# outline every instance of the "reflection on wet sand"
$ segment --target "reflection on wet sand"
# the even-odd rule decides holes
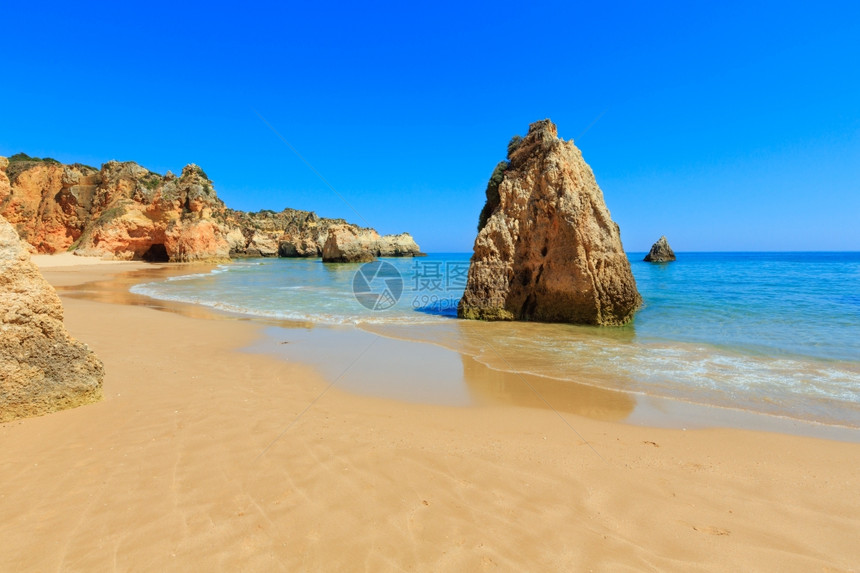
[[[277,355],[284,359],[313,365],[329,380],[336,383],[338,388],[359,394],[415,402],[460,406],[471,405],[510,405],[558,410],[604,420],[623,420],[632,413],[636,399],[630,394],[525,374],[491,369],[471,357],[438,345],[387,337],[352,327],[317,327],[308,329],[286,328],[267,328],[268,336],[254,345],[250,351]]]
[[[311,365],[339,389],[358,394],[411,402],[459,406],[467,406],[476,403],[463,380],[462,365],[457,354],[434,345],[414,343],[383,337],[352,327],[332,327],[321,326],[310,328],[293,328],[275,327],[266,329],[266,335],[247,351],[275,355],[285,360]]]
[[[212,266],[154,264],[145,268],[110,275],[106,278],[81,284],[65,285],[62,279],[65,271],[48,269],[43,271],[46,277],[50,278],[57,291],[63,296],[106,303],[136,305],[158,308],[163,302],[130,292],[130,288],[136,284],[143,282],[165,280],[172,277],[211,271]]]
[[[587,384],[576,382],[571,374],[572,364],[559,364],[564,379],[536,375],[528,372],[546,368],[546,353],[540,348],[528,348],[521,345],[521,338],[509,341],[505,335],[514,329],[537,341],[551,329],[554,336],[563,334],[570,338],[598,335],[616,341],[630,341],[635,335],[631,329],[587,329],[565,325],[554,325],[522,323],[489,323],[453,320],[439,325],[362,325],[362,329],[386,337],[440,346],[459,358],[462,364],[462,379],[476,402],[552,409],[605,420],[622,420],[628,417],[636,405],[635,395],[610,388],[624,388],[629,382],[616,376],[611,380],[597,380],[593,374]]]
[[[476,401],[494,404],[503,404],[539,408],[547,408],[600,420],[619,421],[627,419],[636,406],[635,396],[623,392],[603,389],[592,386],[542,377],[529,374],[494,370],[482,364],[473,358],[461,354],[463,369],[463,378]]]

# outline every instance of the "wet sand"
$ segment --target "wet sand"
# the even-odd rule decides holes
[[[460,406],[518,406],[553,410],[603,421],[617,421],[652,427],[691,429],[725,427],[766,431],[860,443],[860,428],[830,425],[730,408],[710,406],[675,399],[618,390],[614,380],[591,380],[580,382],[546,377],[513,370],[495,370],[465,352],[452,350],[450,345],[416,340],[439,340],[438,325],[415,325],[408,329],[412,338],[402,338],[403,326],[393,329],[378,326],[268,326],[265,336],[246,350],[314,366],[329,382],[336,380],[337,388],[358,394],[420,403]],[[518,362],[512,358],[504,360],[509,367]],[[340,350],[336,354],[329,350],[335,347]]]
[[[126,292],[128,284],[159,271],[157,265],[78,265],[44,270],[47,278],[61,289],[69,331],[96,351],[106,365],[103,402],[42,417],[0,425],[0,539],[0,570],[580,570],[588,568],[642,570],[852,570],[860,561],[857,535],[860,530],[860,444],[737,429],[663,429],[623,423],[624,398],[608,401],[603,393],[577,395],[569,407],[553,393],[556,411],[473,391],[462,405],[424,404],[346,393],[322,368],[249,350],[268,341],[261,324],[182,305],[153,304]],[[517,380],[497,378],[483,368],[483,388],[506,388],[515,397]],[[397,367],[386,374],[386,386],[411,383],[410,372]],[[333,345],[315,351],[338,361],[356,348]],[[74,286],[94,281],[119,285],[115,291]]]

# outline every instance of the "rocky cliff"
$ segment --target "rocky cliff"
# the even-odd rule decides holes
[[[375,259],[374,246],[379,240],[379,236],[374,230],[359,230],[346,225],[339,225],[331,228],[324,246],[322,256],[324,262],[353,263],[358,262],[368,262]]]
[[[341,219],[324,219],[311,212],[286,209],[278,213],[271,211],[249,213],[228,209],[218,197],[211,181],[200,167],[192,164],[185,167],[179,177],[169,172],[163,176],[130,162],[107,162],[99,169],[79,164],[65,165],[50,159],[38,159],[19,154],[8,159],[0,157],[0,214],[13,224],[31,252],[48,253],[72,251],[80,255],[108,258],[179,262],[205,260],[219,260],[240,256],[321,257],[330,227],[346,225],[358,232],[372,231],[352,225]],[[371,256],[414,256],[420,254],[418,246],[408,234],[380,237]]]
[[[417,245],[408,233],[381,236],[373,229],[356,228],[355,226],[342,224],[330,227],[322,252],[322,258],[324,262],[367,262],[377,257],[423,256]]]
[[[101,388],[104,372],[102,363],[86,346],[72,338],[63,326],[63,310],[60,299],[30,260],[30,256],[11,225],[0,216],[0,422],[37,415],[85,404],[101,399]]]
[[[460,318],[492,320],[528,320],[599,325],[619,325],[630,321],[641,302],[628,260],[623,250],[618,226],[612,220],[592,171],[573,142],[558,138],[556,126],[547,119],[531,124],[526,138],[515,137],[508,146],[508,160],[496,166],[487,188],[487,202],[481,214],[465,292],[458,309]]]
[[[205,173],[194,164],[186,166],[178,177],[170,173],[163,177],[147,170],[132,162],[123,163],[112,161],[103,165],[99,174],[100,182],[94,194],[94,217],[88,221],[79,239],[71,245],[78,255],[124,259],[136,259],[184,262],[228,258],[230,250],[228,239],[229,232],[225,227],[226,207],[217,196]]]
[[[676,257],[674,252],[671,248],[665,236],[661,236],[652,246],[649,252],[643,260],[646,262],[651,262],[658,263],[675,261]]]
[[[322,257],[326,261],[325,246],[333,229],[350,230],[339,240],[342,245],[350,237],[358,243],[345,248],[361,251],[359,258],[369,260],[376,256],[391,257],[422,255],[419,247],[409,233],[380,236],[375,230],[351,224],[342,219],[321,218],[312,212],[289,209],[280,212],[264,211],[253,213],[228,210],[227,221],[232,228],[241,230],[245,244],[230,252],[233,256]]]
[[[31,252],[52,253],[66,250],[70,244],[80,236],[92,208],[99,170],[78,164],[65,166],[53,160],[33,160],[20,154],[9,159],[0,158],[0,214],[14,226]]]

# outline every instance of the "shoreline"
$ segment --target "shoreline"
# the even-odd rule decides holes
[[[766,432],[729,429],[684,430],[655,428],[507,404],[468,408],[410,403],[347,393],[310,366],[241,350],[263,341],[265,326],[249,319],[210,320],[193,308],[166,313],[136,301],[83,300],[74,296],[75,286],[95,280],[114,284],[131,264],[44,271],[64,301],[67,328],[106,363],[103,403],[0,425],[0,444],[5,454],[0,470],[0,532],[10,549],[0,556],[0,569],[274,569],[581,569],[586,567],[679,570],[724,570],[729,567],[850,570],[860,559],[853,533],[860,527],[860,500],[857,495],[860,445]],[[152,266],[134,266],[144,274]]]
[[[476,356],[455,350],[429,337],[407,337],[377,324],[338,325],[243,314],[188,302],[165,300],[129,292],[132,285],[178,276],[183,276],[215,268],[210,264],[154,264],[138,262],[119,262],[126,265],[127,271],[111,274],[122,277],[122,287],[111,281],[90,285],[80,284],[62,285],[61,295],[121,304],[134,304],[193,317],[250,322],[266,329],[263,338],[243,350],[293,360],[297,358],[271,339],[283,337],[272,333],[276,329],[313,331],[318,334],[316,345],[356,344],[362,333],[404,343],[398,349],[418,355],[411,361],[418,364],[423,353],[409,349],[429,345],[441,349],[429,361],[438,369],[438,361],[450,362],[453,355],[463,362],[463,373],[451,365],[436,373],[449,379],[456,378],[458,384],[448,383],[450,396],[442,396],[425,388],[406,387],[402,392],[372,380],[373,376],[385,378],[386,374],[372,367],[356,374],[364,383],[345,384],[341,381],[338,387],[352,394],[401,400],[405,402],[448,405],[510,405],[554,410],[557,404],[561,410],[600,420],[611,420],[638,426],[673,429],[697,429],[720,428],[772,432],[848,442],[860,443],[860,427],[804,419],[794,416],[714,404],[642,391],[603,387],[587,380],[573,381],[510,369],[499,369],[481,362]],[[312,361],[305,355],[297,361],[324,370],[330,363],[340,368],[323,375],[329,382],[338,376],[349,374],[345,365],[321,356]],[[466,391],[467,379],[477,379],[484,397],[480,400],[470,402],[461,395]],[[565,409],[565,403],[575,396],[603,403],[602,409],[583,407]],[[47,260],[46,271],[68,270],[80,257],[64,255],[72,260],[55,266],[50,264],[55,256],[41,255],[42,261]],[[514,386],[524,386],[527,390],[506,391],[504,397],[487,385],[487,378],[495,378],[509,390]],[[396,356],[395,352],[380,352],[376,343],[378,361]],[[418,330],[438,328],[445,325],[416,324],[410,327]],[[424,384],[433,383],[432,372],[422,373]],[[95,260],[96,264],[114,264],[118,262]],[[624,403],[625,413],[620,413],[618,403]],[[339,333],[355,332],[339,339]],[[349,370],[363,370],[351,364]]]
[[[436,342],[414,340],[355,326],[315,325],[303,332],[296,332],[298,327],[266,327],[265,337],[243,350],[300,362],[313,366],[331,383],[336,382],[339,389],[353,394],[399,400],[408,403],[434,404],[467,407],[485,407],[508,406],[557,410],[597,420],[610,421],[636,426],[682,430],[718,428],[759,431],[860,443],[860,428],[818,422],[748,410],[700,403],[645,393],[601,387],[595,384],[550,378],[537,374],[495,369],[480,362],[476,357],[453,350]],[[387,372],[375,364],[391,357],[402,363],[430,363],[430,369],[410,373],[410,385],[406,387],[378,382]],[[369,352],[359,357],[357,353],[344,362],[306,349],[312,347],[343,346],[370,347]],[[447,379],[443,388],[430,388],[440,376]],[[376,337],[381,340],[374,343],[370,337]],[[427,345],[437,350],[428,352]],[[298,340],[301,349],[294,349]]]
[[[577,388],[604,393],[613,393],[628,396],[636,403],[628,418],[618,421],[626,424],[673,429],[695,429],[722,428],[773,432],[793,435],[860,443],[860,427],[814,420],[806,420],[786,414],[779,414],[697,401],[677,396],[669,396],[638,390],[603,387],[587,380],[576,381],[523,371],[502,369],[485,364],[475,356],[460,352],[433,340],[403,337],[393,333],[380,333],[377,325],[355,325],[357,329],[383,337],[418,344],[430,344],[472,360],[484,368],[500,376],[518,378],[528,386],[557,386],[556,394],[568,392],[575,393]],[[513,405],[530,407],[524,400]],[[324,324],[323,328],[333,328]]]

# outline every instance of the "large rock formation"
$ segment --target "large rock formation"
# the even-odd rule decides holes
[[[47,413],[100,400],[104,372],[102,363],[87,347],[70,336],[63,325],[63,309],[59,298],[54,290],[42,277],[13,228],[6,220],[0,217],[0,335],[0,422]]]
[[[92,223],[87,225],[76,245],[75,252],[80,255],[143,260],[185,262],[228,258],[230,250],[225,226],[226,208],[216,194],[208,178],[200,168],[193,164],[185,167],[179,177],[169,174],[165,178],[131,162],[123,163],[112,161],[102,166],[100,185],[96,188],[95,201],[98,215]]]
[[[375,230],[342,224],[333,226],[329,228],[322,254],[323,262],[367,262],[377,257],[424,256],[413,239],[408,233],[380,236]]]
[[[0,157],[0,214],[13,224],[31,252],[52,253],[66,250],[70,244],[80,236],[91,209],[98,171],[90,167],[76,164],[66,166],[52,160],[33,160],[22,153],[7,160]]]
[[[278,213],[267,211],[249,213],[228,209],[218,197],[207,175],[196,165],[187,165],[178,178],[169,172],[163,177],[132,162],[107,162],[100,170],[80,164],[64,165],[50,159],[43,160],[19,154],[8,159],[0,158],[0,213],[12,223],[32,252],[53,253],[70,250],[80,255],[108,258],[171,261],[221,260],[239,256],[320,257],[330,228],[345,225],[359,231],[363,230],[340,219],[324,219],[311,212],[286,209]],[[367,255],[412,256],[420,254],[418,247],[408,234],[384,236],[366,246],[375,248]]]
[[[649,252],[643,260],[647,262],[651,262],[658,263],[675,261],[676,257],[665,236],[661,236],[652,246]]]
[[[228,210],[228,222],[242,233],[243,240],[234,245],[231,255],[237,256],[321,257],[328,230],[331,226],[347,224],[345,220],[320,218],[312,212],[288,209],[279,212],[265,210],[253,213]]]
[[[322,258],[323,262],[334,262],[343,263],[366,262],[373,260],[375,256],[375,246],[378,242],[380,237],[376,232],[370,229],[357,229],[347,225],[338,225],[330,228],[323,250]]]
[[[342,219],[321,218],[312,212],[289,209],[280,212],[264,211],[253,213],[228,210],[227,222],[243,231],[245,244],[230,253],[234,256],[322,257],[326,260],[325,245],[332,229],[341,229],[341,240],[347,240],[351,237],[361,239],[357,246],[364,250],[361,258],[368,260],[374,256],[419,256],[423,254],[409,233],[381,236],[374,230],[351,225]],[[351,229],[346,235],[342,231],[344,227]]]
[[[457,311],[461,318],[492,320],[528,320],[599,325],[620,325],[630,321],[641,302],[628,260],[623,250],[618,226],[613,222],[592,172],[573,142],[558,138],[556,126],[547,119],[532,124],[525,138],[514,137],[508,147],[508,161],[497,165],[487,189],[487,202],[481,215],[465,292]]]
[[[379,238],[374,248],[376,256],[385,257],[424,256],[426,254],[421,252],[419,247],[410,234],[405,233],[394,235],[385,235]]]
[[[13,224],[23,240],[32,246],[32,251],[42,253],[73,251],[80,255],[119,259],[140,259],[182,261],[227,259],[230,249],[224,224],[227,209],[216,195],[210,181],[198,166],[187,165],[179,178],[169,173],[163,177],[132,162],[107,162],[100,170],[80,164],[64,165],[52,160],[39,160],[20,154],[12,157],[8,167],[10,189],[6,197],[0,196],[0,214]]]

